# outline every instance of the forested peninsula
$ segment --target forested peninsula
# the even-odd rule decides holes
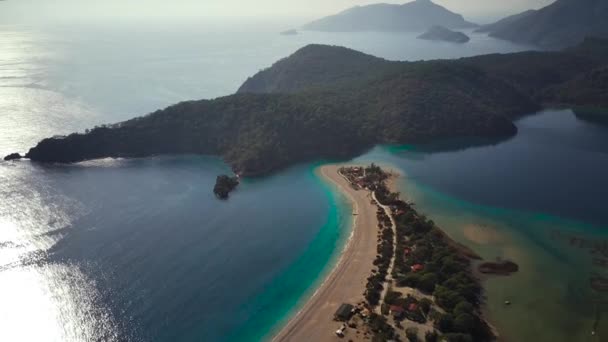
[[[555,105],[604,108],[606,99],[596,75],[604,76],[608,59],[608,40],[588,39],[577,47],[557,52],[530,52],[488,55],[462,59],[412,62],[392,62],[341,47],[317,45],[309,45],[247,80],[236,94],[215,99],[183,102],[138,118],[115,124],[96,127],[83,133],[44,139],[25,155],[33,161],[69,163],[108,157],[142,157],[166,154],[199,154],[220,156],[239,174],[245,176],[263,175],[299,162],[323,159],[342,159],[354,157],[377,144],[398,144],[424,142],[435,139],[476,136],[498,138],[516,135],[516,128],[512,122],[517,117],[531,113],[548,104]]]
[[[493,37],[525,44],[530,44],[550,49],[557,49],[571,46],[581,43],[586,37],[590,36],[607,39],[608,35],[608,1],[602,0],[557,0],[538,10],[529,10],[503,19],[495,23],[482,26],[478,31],[487,33]]]

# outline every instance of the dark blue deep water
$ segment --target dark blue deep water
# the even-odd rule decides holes
[[[608,169],[608,126],[580,120],[571,110],[549,110],[520,119],[517,123],[518,135],[506,141],[487,141],[476,139],[438,142],[421,146],[401,146],[379,149],[368,154],[363,159],[379,158],[403,168],[409,177],[445,193],[467,201],[498,207],[545,213],[566,218],[577,219],[600,225],[608,226],[608,212],[605,199],[608,195],[608,178],[605,173]],[[387,150],[392,153],[380,156],[375,154]]]

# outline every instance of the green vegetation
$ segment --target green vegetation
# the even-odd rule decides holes
[[[550,87],[544,91],[543,95],[547,100],[560,104],[564,103],[572,105],[581,112],[586,113],[594,113],[602,110],[605,115],[608,111],[608,65],[582,74],[562,84]]]
[[[508,17],[496,23],[482,27],[482,32],[488,32],[491,36],[512,41],[529,44],[533,44],[547,48],[562,48],[580,43],[585,37],[596,36],[608,38],[608,2],[601,0],[558,0],[539,10],[528,11],[514,16]]]
[[[390,192],[383,182],[374,189],[379,202],[391,208],[397,227],[395,264],[393,274],[398,286],[414,287],[424,293],[432,294],[436,304],[445,312],[434,314],[434,327],[447,335],[449,341],[464,341],[468,340],[487,341],[493,339],[491,331],[479,312],[482,290],[478,280],[472,275],[470,258],[430,220],[416,212],[411,205],[399,199],[399,195]],[[418,300],[409,296],[403,299],[397,292],[389,292],[385,298],[385,304],[417,309],[406,311],[406,318],[419,322],[425,322],[432,309],[432,302],[427,299]]]
[[[368,167],[343,167],[339,171],[356,190],[365,189],[372,192],[378,203],[377,214],[379,226],[378,254],[374,264],[377,268],[368,279],[365,295],[370,309],[381,303],[380,311],[384,317],[391,315],[396,327],[403,328],[401,322],[405,319],[423,324],[430,320],[436,329],[442,333],[442,338],[448,341],[491,341],[494,337],[492,331],[481,315],[480,311],[482,288],[478,279],[473,276],[471,260],[479,257],[447,236],[430,220],[416,211],[412,204],[402,201],[399,194],[388,189],[386,182],[390,175],[374,164]],[[392,272],[393,286],[415,288],[424,294],[411,293],[405,296],[391,287],[381,299],[388,269],[394,254],[394,266]],[[418,333],[408,329],[405,334],[410,341],[418,341]],[[509,262],[502,263],[485,263],[503,267],[511,271],[516,265]],[[430,332],[424,336],[427,341],[438,341],[438,333]],[[395,223],[395,234],[392,225],[391,218],[383,208],[388,208]],[[377,340],[386,339],[388,335],[375,333]],[[386,321],[379,318],[373,325],[379,326]],[[387,331],[379,328],[375,331]]]
[[[237,94],[212,100],[184,102],[139,118],[113,125],[97,127],[84,133],[45,139],[27,153],[26,157],[40,162],[73,162],[108,157],[142,157],[164,154],[200,154],[221,156],[239,174],[249,176],[265,174],[304,161],[351,158],[377,144],[417,143],[436,139],[466,137],[507,137],[517,133],[512,119],[538,110],[544,101],[591,106],[599,106],[606,98],[601,96],[578,96],[576,101],[552,90],[597,69],[606,64],[608,41],[589,40],[576,49],[559,52],[540,52],[485,56],[446,61],[390,62],[344,48],[315,45],[308,46],[248,80]],[[596,83],[591,82],[588,87],[593,91]],[[432,279],[425,279],[429,286]]]
[[[364,295],[370,306],[373,307],[379,304],[381,295],[393,254],[394,234],[392,229],[390,220],[383,209],[378,208],[377,213],[377,218],[379,223],[380,239],[377,250],[378,254],[373,263],[379,269],[375,273],[368,277],[368,281]],[[363,183],[368,185],[371,191],[375,189],[375,184],[380,184],[387,179],[387,175],[377,166],[372,163],[370,167],[365,168],[365,175],[362,179]]]
[[[367,324],[373,333],[372,342],[384,342],[393,339],[396,335],[393,327],[389,324],[387,320],[384,316],[373,313],[371,313]]]

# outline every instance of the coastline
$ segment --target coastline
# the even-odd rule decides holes
[[[320,285],[296,314],[273,336],[272,341],[335,341],[334,331],[340,327],[340,323],[332,320],[333,314],[342,303],[359,303],[365,300],[363,295],[372,263],[376,255],[377,244],[378,224],[376,217],[376,208],[370,204],[370,197],[368,192],[356,191],[350,187],[348,181],[338,174],[339,165],[325,165],[318,168],[318,173],[323,180],[335,186],[349,201],[352,206],[354,214],[351,233],[334,267],[326,276]],[[359,340],[354,336],[348,335],[348,339]]]
[[[375,205],[375,192],[357,190],[348,178],[338,171],[343,165],[325,165],[317,168],[316,172],[320,178],[336,187],[349,201],[353,211],[353,218],[350,235],[332,268],[322,278],[320,284],[308,298],[303,298],[303,304],[294,315],[286,320],[285,324],[272,335],[272,341],[336,341],[335,333],[343,324],[332,319],[336,311],[342,304],[367,305],[366,289],[369,285],[369,274],[377,260],[382,226],[379,222],[381,218],[378,213],[379,207]],[[483,259],[469,247],[456,241],[447,232],[436,227],[436,233],[457,253],[472,261]],[[497,340],[501,341],[505,338],[499,334],[496,327],[490,322],[486,303],[482,302],[479,308],[480,318],[485,323]],[[395,172],[392,168],[388,173],[389,177],[385,183],[387,191],[398,194],[400,172]],[[369,331],[361,333],[358,329],[349,330],[344,338],[350,341],[362,341],[370,339]],[[424,332],[431,332],[435,330],[432,325],[420,324],[411,321],[410,325]],[[398,210],[394,208],[389,209],[382,207],[393,223],[393,230],[396,234],[392,215],[388,212]],[[416,291],[415,287],[406,287],[393,290],[403,294],[403,289]],[[390,275],[387,280],[388,288],[392,289],[392,281]],[[475,275],[475,261],[470,265],[471,271]],[[386,287],[380,296],[382,302],[386,294]],[[475,276],[482,288],[484,287],[481,279]],[[391,265],[397,260],[391,257]]]

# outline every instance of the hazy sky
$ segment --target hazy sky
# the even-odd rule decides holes
[[[207,17],[216,16],[251,17],[271,16],[316,17],[331,14],[356,5],[362,5],[379,2],[402,3],[409,1],[339,0],[6,0],[0,2],[0,17],[16,20],[21,19],[26,20],[34,18],[60,18],[109,17],[147,17],[170,16]],[[532,8],[539,8],[552,2],[554,0],[435,0],[435,2],[463,15],[468,18],[477,18],[487,16],[498,16],[510,14]]]

